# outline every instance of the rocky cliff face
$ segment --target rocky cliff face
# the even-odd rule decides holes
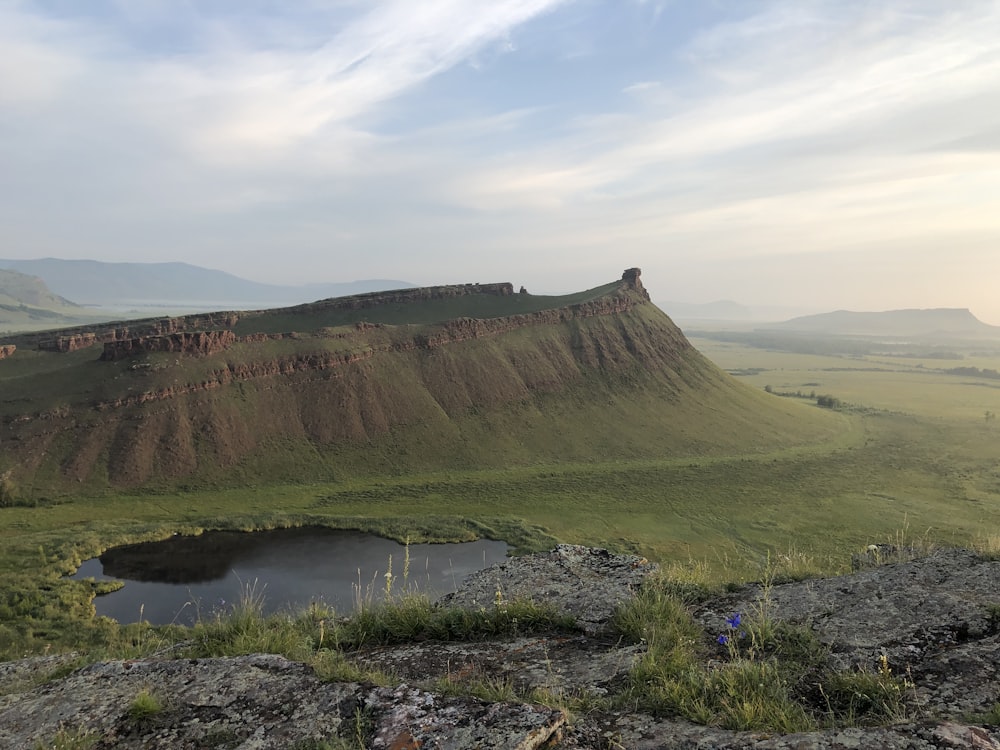
[[[271,655],[210,659],[162,658],[99,663],[38,686],[35,681],[58,668],[65,657],[47,657],[0,665],[0,746],[33,749],[71,728],[90,731],[94,748],[200,747],[287,748],[345,737],[371,748],[531,748],[664,750],[668,748],[806,750],[881,748],[891,750],[1000,749],[1000,728],[970,718],[993,709],[1000,699],[1000,634],[995,611],[1000,598],[1000,564],[961,550],[940,551],[924,559],[890,565],[838,578],[777,585],[770,592],[774,620],[806,626],[830,649],[821,669],[877,669],[881,661],[908,678],[905,717],[887,726],[835,727],[813,732],[733,731],[648,714],[612,699],[650,644],[623,642],[610,626],[613,611],[631,598],[656,567],[639,558],[563,544],[551,552],[512,560],[472,576],[444,605],[476,609],[495,605],[497,590],[510,599],[522,595],[551,604],[575,618],[581,631],[464,642],[426,640],[348,653],[349,660],[394,674],[392,686],[320,681],[308,667]],[[485,675],[498,682],[507,681],[523,695],[540,688],[555,696],[589,695],[608,699],[572,716],[559,708],[514,700],[493,702],[441,694],[433,685],[458,684],[471,675]],[[693,609],[703,628],[704,647],[718,665],[726,657],[713,640],[731,612],[750,612],[764,592],[753,586],[704,601]],[[128,708],[143,689],[156,691],[164,710],[139,722]]]
[[[616,378],[631,372],[629,383],[655,378],[659,390],[685,391],[708,387],[724,378],[697,354],[672,322],[649,304],[636,269],[627,272],[618,289],[581,304],[495,318],[458,318],[434,325],[380,325],[360,322],[353,327],[317,328],[311,333],[235,333],[232,326],[258,313],[225,313],[151,321],[50,337],[36,345],[68,353],[103,342],[102,362],[87,364],[78,401],[60,384],[59,407],[30,411],[21,406],[28,399],[11,399],[0,424],[0,436],[24,478],[51,462],[50,472],[74,484],[102,474],[114,485],[137,486],[155,477],[173,479],[234,464],[272,440],[305,439],[317,446],[366,443],[413,424],[438,425],[444,432],[454,429],[441,420],[457,419],[474,409],[496,409],[556,393],[588,378]],[[373,305],[413,298],[514,294],[510,284],[436,287],[326,301],[311,306]],[[218,326],[210,330],[185,330],[190,325]],[[149,359],[165,352],[177,358]]]
[[[232,327],[240,320],[240,314],[233,312],[221,312],[168,318],[139,320],[113,324],[102,324],[52,331],[20,334],[15,337],[17,343],[27,348],[36,348],[43,351],[68,353],[99,344],[140,339]]]
[[[88,325],[56,330],[18,334],[15,343],[23,347],[46,351],[67,353],[98,344],[137,340],[217,329],[231,329],[241,320],[261,319],[279,313],[298,314],[319,313],[333,310],[354,311],[372,309],[386,305],[403,305],[424,300],[435,300],[477,295],[510,296],[514,294],[512,283],[449,285],[369,293],[319,301],[276,310],[227,311],[212,313],[203,313],[167,318],[143,319],[119,323]]]
[[[165,335],[149,336],[106,342],[100,360],[105,361],[112,361],[136,355],[158,352],[174,353],[184,355],[197,355],[206,356],[225,351],[238,339],[231,330],[188,333],[174,333]]]

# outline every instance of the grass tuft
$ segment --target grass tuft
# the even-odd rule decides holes
[[[39,742],[35,744],[33,750],[89,750],[97,745],[99,738],[98,734],[82,727],[72,728],[61,727],[51,739],[45,742]]]
[[[478,610],[439,607],[431,602],[428,596],[418,593],[406,593],[394,596],[391,600],[372,603],[363,607],[347,620],[335,623],[331,631],[331,637],[338,648],[352,649],[371,644],[383,645],[408,641],[419,638],[444,641],[475,640],[500,636],[514,636],[539,632],[562,631],[574,632],[579,629],[572,617],[560,613],[550,606],[523,599],[504,601],[491,607]]]
[[[884,724],[898,722],[907,718],[905,691],[911,686],[907,680],[894,676],[886,666],[875,673],[867,671],[839,672],[827,675],[818,688],[826,703],[831,724],[851,726]]]
[[[988,711],[982,713],[970,715],[969,722],[983,724],[995,727],[1000,727],[1000,701],[991,707]]]
[[[983,534],[981,533],[974,538],[971,544],[972,550],[976,552],[986,559],[991,560],[1000,560],[1000,533],[993,533]]]
[[[144,725],[150,723],[152,719],[164,711],[165,705],[163,701],[153,692],[146,687],[138,693],[129,706],[127,713],[130,720],[137,725]]]

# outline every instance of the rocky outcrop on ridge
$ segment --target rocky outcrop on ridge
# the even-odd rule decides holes
[[[170,335],[176,333],[221,329],[231,329],[241,319],[239,312],[224,312],[197,314],[171,318],[154,318],[123,322],[79,326],[65,329],[17,334],[16,343],[26,348],[36,348],[43,351],[67,353],[98,344],[117,341]]]
[[[622,643],[607,630],[612,611],[656,568],[640,558],[562,544],[551,552],[507,561],[474,576],[446,603],[471,608],[498,606],[505,598],[529,591],[536,601],[550,601],[574,617],[583,632],[496,639],[467,643],[426,641],[363,650],[351,656],[358,664],[390,671],[400,682],[394,687],[320,681],[310,668],[270,654],[220,659],[148,659],[95,664],[40,686],[31,677],[58,667],[59,657],[44,657],[0,666],[0,746],[11,749],[40,747],[60,732],[82,727],[94,734],[96,748],[287,748],[342,737],[371,748],[581,748],[660,750],[665,748],[808,750],[878,748],[917,750],[973,748],[1000,750],[1000,727],[975,724],[974,718],[999,702],[1000,563],[957,549],[836,578],[762,587],[754,585],[704,601],[695,612],[709,644],[731,612],[752,612],[766,601],[773,618],[807,625],[828,647],[834,664],[867,665],[882,655],[912,683],[907,722],[885,727],[846,727],[806,733],[738,732],[646,715],[626,708],[601,708],[573,717],[558,709],[518,701],[492,702],[444,694],[432,688],[476,674],[511,683],[524,694],[537,687],[558,694],[612,695],[645,645]],[[128,708],[142,690],[153,690],[163,704],[156,714],[140,718]]]
[[[537,749],[559,732],[567,719],[561,711],[540,706],[492,704],[467,698],[444,697],[406,686],[387,688],[351,683],[324,683],[306,666],[272,655],[253,655],[228,659],[116,661],[91,665],[56,683],[34,690],[29,699],[0,698],[0,745],[11,750],[28,749],[68,728],[82,728],[100,737],[95,748],[240,748],[246,750],[283,750],[336,737],[354,738],[360,729],[368,747],[401,750],[421,747],[498,749],[509,748]],[[143,689],[163,697],[163,710],[150,717],[136,718],[127,709]]]
[[[174,333],[166,335],[143,337],[106,342],[100,360],[105,361],[113,361],[135,355],[156,352],[165,352],[192,355],[208,356],[228,349],[238,339],[231,330],[221,330],[187,333]]]
[[[553,551],[524,557],[515,557],[473,574],[465,580],[459,590],[442,598],[441,604],[469,608],[494,604],[497,600],[526,599],[545,602],[560,611],[573,616],[580,628],[588,635],[595,635],[605,630],[617,606],[635,596],[645,578],[656,570],[657,566],[638,556],[612,554],[608,550],[570,545],[558,545]]]
[[[847,576],[774,586],[766,593],[771,611],[779,618],[808,625],[831,650],[830,661],[834,669],[877,669],[883,654],[894,673],[908,675],[914,684],[913,700],[922,714],[946,718],[985,711],[1000,702],[1000,561],[986,561],[971,551],[946,550],[915,560],[863,570]],[[759,584],[713,600],[698,611],[698,619],[707,627],[718,626],[731,611],[752,612],[765,595]]]
[[[232,329],[240,320],[264,317],[275,314],[320,312],[334,310],[364,310],[386,305],[399,305],[425,300],[445,299],[473,295],[510,296],[514,294],[513,285],[507,282],[500,283],[448,285],[382,292],[374,292],[323,300],[272,310],[225,311],[195,314],[166,318],[154,318],[79,326],[62,329],[18,334],[15,338],[22,347],[46,351],[67,353],[98,344],[156,337],[216,329]]]
[[[501,296],[510,296],[514,294],[513,285],[507,281],[502,283],[445,285],[380,292],[373,292],[345,297],[333,298],[286,308],[290,312],[309,310],[362,310],[392,304],[405,304],[417,301],[437,299],[443,299],[483,294]]]

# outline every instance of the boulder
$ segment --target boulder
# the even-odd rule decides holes
[[[81,728],[94,733],[95,748],[224,747],[244,750],[308,746],[338,738],[373,748],[561,748],[698,749],[843,750],[847,748],[885,748],[889,750],[1000,749],[1000,729],[976,724],[973,717],[993,712],[1000,699],[1000,563],[963,550],[942,550],[920,559],[867,568],[846,576],[777,585],[754,584],[704,600],[694,610],[707,651],[733,611],[806,625],[829,650],[829,668],[876,670],[884,657],[895,673],[907,675],[907,721],[886,727],[836,727],[808,733],[740,732],[653,716],[602,698],[615,696],[646,644],[623,644],[608,627],[616,607],[631,598],[656,567],[639,557],[562,544],[550,552],[511,559],[471,576],[444,604],[475,609],[502,606],[516,597],[528,597],[572,615],[580,632],[534,633],[464,642],[423,641],[362,649],[345,655],[356,664],[394,675],[395,686],[321,681],[309,667],[271,654],[212,659],[155,658],[94,664],[47,683],[46,673],[59,674],[74,663],[76,655],[41,657],[0,665],[0,747],[28,749],[50,745],[59,733]],[[562,710],[517,700],[485,701],[451,694],[474,679],[509,686],[516,695],[589,696],[596,700],[594,709],[571,718]],[[130,708],[143,689],[156,693],[160,710],[141,718]]]

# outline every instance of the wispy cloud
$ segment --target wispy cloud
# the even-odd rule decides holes
[[[783,149],[789,158],[800,159],[802,150],[827,150],[824,138],[837,138],[844,161],[873,150],[910,151],[978,133],[1000,93],[1000,8],[970,4],[969,11],[936,18],[860,12],[854,18],[832,17],[793,8],[788,19],[776,11],[710,32],[690,45],[695,61],[711,56],[710,77],[717,80],[679,112],[633,111],[620,140],[610,147],[581,160],[570,139],[562,147],[545,142],[543,154],[529,153],[523,163],[479,175],[469,196],[482,195],[481,207],[503,194],[531,205],[560,205],[598,189],[622,184],[662,167],[725,157],[740,165],[749,149]],[[822,29],[823,44],[795,33],[803,28]],[[587,123],[583,123],[574,137],[589,139]],[[656,183],[671,182],[670,176],[659,175]],[[772,150],[761,161],[781,155]],[[628,89],[646,89],[643,83]]]
[[[81,78],[103,79],[109,86],[104,92],[93,90],[94,104],[190,141],[204,154],[288,147],[327,128],[349,127],[384,102],[465,60],[484,46],[505,38],[512,28],[559,5],[562,0],[426,0],[420,3],[394,0],[364,6],[368,12],[338,27],[331,13],[326,42],[316,48],[257,46],[258,40],[244,26],[220,27],[219,21],[187,7],[186,48],[181,55],[140,53],[112,69],[100,60],[110,52],[74,42],[72,35],[94,36],[97,27],[93,18],[52,20],[22,12],[7,12],[9,34],[4,40],[6,73],[0,97],[40,100],[61,98]],[[143,15],[133,10],[130,20],[136,24],[160,20],[154,2]],[[106,39],[108,46],[129,46],[131,38]],[[134,27],[118,28],[119,35],[135,34]]]
[[[696,258],[721,264],[793,253],[818,257],[864,247],[897,259],[909,244],[1000,241],[1000,8],[990,0],[943,4],[934,0],[765,2],[744,4],[598,0],[344,0],[340,2],[95,0],[44,14],[35,3],[13,2],[0,9],[0,240],[10,253],[169,258],[237,265],[246,274],[291,281],[313,276],[316,262],[351,276],[389,275],[431,282],[497,274],[520,262],[572,288],[590,268],[606,271],[609,255],[627,250],[626,263],[667,270]]]

